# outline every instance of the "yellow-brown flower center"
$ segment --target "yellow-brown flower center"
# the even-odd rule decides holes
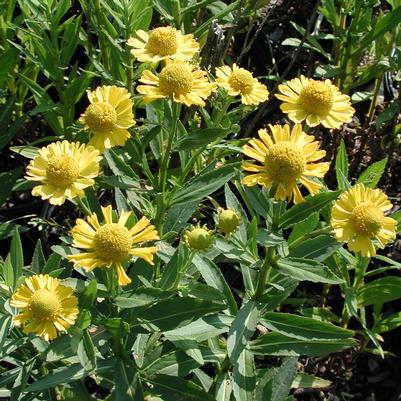
[[[383,225],[383,221],[384,217],[383,212],[378,209],[373,203],[369,202],[364,202],[354,207],[352,214],[352,221],[354,228],[355,232],[359,235],[364,236],[371,237],[375,235],[379,232]]]
[[[244,94],[248,94],[252,91],[253,85],[254,80],[252,74],[248,71],[244,69],[240,68],[241,69],[235,70],[233,71],[228,79],[229,84],[233,89],[238,91]]]
[[[86,110],[84,115],[84,119],[86,124],[92,132],[108,132],[113,128],[117,121],[117,114],[115,108],[110,104],[106,102],[97,102],[88,106]]]
[[[265,157],[265,164],[268,173],[274,182],[290,182],[299,178],[304,171],[306,163],[306,159],[302,151],[293,144],[289,142],[278,142],[271,147]]]
[[[162,56],[168,56],[173,55],[176,53],[178,46],[177,36],[177,32],[175,28],[169,27],[160,27],[152,30],[149,36],[146,47],[151,53],[156,54]]]
[[[35,318],[40,319],[50,319],[54,317],[59,312],[61,307],[61,303],[59,298],[56,293],[50,291],[46,289],[40,289],[32,296],[29,304],[29,308]]]
[[[107,261],[121,261],[127,258],[132,245],[132,239],[129,230],[123,225],[116,223],[110,223],[102,226],[98,229],[94,237],[94,245],[95,251],[100,259]]]
[[[321,115],[327,114],[331,109],[333,105],[334,99],[333,91],[330,86],[329,86],[323,82],[311,80],[301,91],[299,97],[299,104],[302,105],[302,108],[309,113]]]
[[[212,237],[208,230],[204,228],[198,227],[187,233],[186,238],[188,244],[190,248],[197,250],[205,250],[211,245],[212,241]]]
[[[48,183],[57,187],[66,187],[72,184],[79,176],[79,165],[73,157],[65,155],[58,155],[56,156],[52,156],[48,161],[46,169],[46,176]]]
[[[162,92],[170,96],[174,94],[177,95],[183,95],[191,92],[193,84],[193,77],[191,68],[189,65],[177,63],[173,63],[166,66],[161,72],[159,76],[159,85],[161,92]]]

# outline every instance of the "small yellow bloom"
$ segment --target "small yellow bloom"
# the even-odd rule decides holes
[[[123,146],[130,136],[128,129],[135,125],[132,108],[133,104],[129,92],[124,88],[113,86],[101,86],[92,91],[87,92],[88,98],[91,104],[87,107],[86,111],[82,114],[79,120],[93,135],[88,144],[92,145],[102,153],[107,149],[117,146]]]
[[[63,286],[59,279],[46,275],[34,275],[26,279],[24,284],[20,286],[10,300],[10,305],[22,311],[12,319],[17,326],[23,326],[23,333],[34,333],[42,337],[47,341],[52,340],[57,337],[57,333],[65,330],[69,327],[74,324],[79,312],[77,305],[77,299],[73,294],[73,290],[69,287]]]
[[[51,204],[56,205],[60,205],[64,203],[66,199],[71,199],[84,196],[84,189],[94,184],[94,179],[99,173],[99,162],[101,158],[98,150],[91,146],[86,146],[78,142],[70,143],[67,141],[53,143],[39,150],[39,155],[34,158],[28,165],[26,179],[32,181],[36,181],[41,182],[41,185],[35,186],[32,191],[32,196],[40,196],[43,200],[48,199]]]
[[[363,257],[370,257],[375,255],[376,251],[373,240],[377,240],[382,248],[396,237],[396,227],[397,223],[395,219],[384,216],[384,213],[392,208],[392,204],[388,199],[387,195],[378,189],[373,189],[366,187],[362,184],[357,185],[341,194],[331,210],[331,225],[334,229],[335,237],[339,242],[348,242],[348,247],[351,251],[360,252]]]
[[[253,77],[251,72],[239,67],[234,63],[232,67],[226,66],[216,68],[216,77],[217,75],[216,83],[220,86],[227,90],[228,94],[231,96],[241,95],[241,102],[246,105],[256,105],[266,100],[267,100],[269,93],[265,85],[261,84],[257,79]]]
[[[138,38],[132,37],[128,39],[127,44],[132,47],[131,53],[141,62],[158,62],[162,60],[173,59],[185,61],[186,60],[190,61],[199,50],[199,45],[194,39],[192,34],[184,35],[178,30],[169,26],[167,27],[161,27],[153,29],[150,33],[140,30],[136,31],[135,34]]]
[[[129,261],[133,255],[140,258],[153,265],[153,258],[156,251],[156,247],[135,247],[132,245],[160,239],[154,227],[147,218],[143,217],[132,227],[126,225],[132,215],[132,212],[123,211],[120,216],[117,222],[113,222],[112,209],[110,205],[106,207],[102,207],[102,212],[104,219],[104,223],[100,224],[95,213],[85,219],[76,219],[76,224],[71,231],[73,239],[73,247],[82,248],[86,252],[70,255],[69,254],[68,259],[73,262],[75,267],[83,267],[85,270],[90,271],[97,267],[114,267],[117,272],[119,284],[123,286],[128,284],[132,281],[127,275],[123,267],[123,263]]]
[[[157,99],[164,98],[171,98],[176,102],[183,103],[188,106],[194,105],[205,106],[204,100],[215,90],[216,85],[209,82],[206,76],[206,72],[199,69],[195,66],[188,63],[180,62],[169,62],[162,70],[158,76],[147,70],[143,73],[139,81],[144,84],[137,87],[138,92],[144,95],[144,102],[149,103]]]
[[[323,185],[309,178],[314,177],[323,177],[329,168],[329,162],[314,163],[324,157],[326,153],[324,150],[318,150],[319,144],[314,137],[303,132],[301,125],[296,124],[290,133],[290,126],[270,125],[271,137],[264,128],[258,131],[260,139],[251,139],[248,144],[243,146],[243,153],[261,163],[261,165],[251,163],[247,161],[242,161],[242,168],[246,171],[253,173],[245,177],[242,182],[247,186],[262,185],[267,188],[274,184],[278,186],[274,198],[282,200],[293,198],[295,203],[305,201],[298,187],[298,183],[304,185],[311,194],[316,194]]]
[[[322,124],[325,128],[339,128],[343,123],[350,122],[355,111],[351,105],[349,96],[343,94],[329,80],[321,81],[314,80],[301,75],[301,77],[293,79],[278,87],[280,93],[275,96],[284,102],[280,107],[283,112],[288,114],[288,116],[294,123],[300,123],[305,120],[308,125],[312,127]]]
[[[192,226],[191,229],[186,231],[184,237],[187,244],[189,248],[195,251],[206,251],[210,247],[213,242],[213,238],[212,231],[208,230],[206,226],[202,227],[198,226]]]

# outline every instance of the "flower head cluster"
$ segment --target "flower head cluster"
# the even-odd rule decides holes
[[[51,204],[56,205],[60,205],[64,203],[66,199],[80,198],[84,196],[84,189],[94,184],[94,178],[98,176],[99,172],[99,163],[101,159],[98,150],[91,146],[87,146],[78,142],[70,143],[67,141],[53,143],[39,150],[39,155],[34,158],[27,167],[27,172],[26,179],[32,181],[37,181],[41,184],[34,187],[32,191],[32,195],[39,196],[44,200],[48,199]]]
[[[382,248],[395,238],[397,221],[392,218],[384,216],[384,213],[393,207],[387,196],[380,189],[373,189],[366,187],[362,184],[357,184],[356,186],[348,190],[341,195],[332,208],[331,215],[331,226],[333,227],[336,239],[340,242],[347,242],[350,250],[356,252],[360,252],[362,256],[370,257],[377,254],[374,243],[375,239]]]
[[[305,134],[300,125],[295,125],[292,129],[287,125],[270,126],[271,136],[264,128],[258,131],[259,139],[251,139],[248,144],[243,146],[243,154],[256,160],[259,164],[243,161],[242,165],[243,169],[251,174],[244,177],[242,182],[246,185],[251,186],[258,184],[268,188],[275,184],[276,188],[275,198],[280,200],[293,199],[295,203],[301,203],[304,199],[299,189],[298,184],[305,186],[311,194],[316,194],[323,185],[311,177],[323,177],[329,168],[329,162],[315,163],[326,155],[325,150],[319,150],[319,143],[315,141],[313,136]]]
[[[153,258],[156,251],[156,246],[144,247],[134,245],[160,239],[154,227],[147,218],[143,217],[134,225],[130,224],[132,212],[123,211],[117,221],[113,217],[113,213],[111,205],[102,208],[104,222],[100,223],[95,212],[85,220],[81,219],[77,219],[76,224],[71,231],[72,236],[74,241],[73,246],[84,250],[84,252],[71,255],[67,258],[73,262],[76,267],[83,267],[86,271],[91,271],[97,267],[115,268],[117,273],[119,284],[123,286],[128,284],[132,281],[125,272],[123,264],[130,261],[133,256],[138,257],[153,265]]]
[[[184,238],[187,245],[191,250],[196,251],[205,251],[209,249],[213,242],[213,232],[205,226],[202,227],[199,225],[193,226],[185,232]]]
[[[34,333],[48,341],[57,337],[57,333],[65,330],[69,327],[74,324],[78,314],[77,299],[73,294],[73,290],[69,287],[62,285],[59,279],[46,275],[39,274],[25,279],[25,283],[20,286],[11,298],[10,305],[21,310],[13,319],[14,323],[18,326],[23,326],[24,333]]]

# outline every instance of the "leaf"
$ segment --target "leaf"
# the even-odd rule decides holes
[[[233,373],[232,377],[233,383],[233,391],[236,401],[254,401],[253,393],[255,388],[256,383],[255,370],[254,359],[252,353],[245,349],[244,349],[239,356],[236,362],[233,367]]]
[[[339,195],[341,191],[335,191],[331,192],[325,192],[312,196],[311,195],[306,198],[304,202],[295,205],[287,211],[280,216],[279,221],[279,228],[287,228],[292,226],[304,220],[309,217],[313,213],[319,211],[323,208],[327,206],[330,202],[336,199]]]
[[[10,260],[14,273],[14,287],[18,280],[22,275],[22,271],[24,263],[23,251],[19,233],[17,228],[15,228],[14,234],[12,238],[10,252]]]
[[[298,356],[302,355],[322,357],[331,353],[336,352],[355,345],[355,341],[352,339],[328,340],[317,340],[313,341],[309,340],[302,340],[289,337],[279,333],[274,332],[272,333],[266,334],[251,342],[249,347],[252,352],[258,355],[291,356]]]
[[[348,180],[348,171],[349,171],[348,167],[349,165],[346,150],[345,144],[342,138],[339,146],[336,157],[335,166],[336,175],[338,188],[343,190],[350,188],[350,184]]]
[[[37,274],[41,273],[42,270],[46,262],[43,252],[40,239],[39,238],[36,244],[31,264],[31,271]]]
[[[324,388],[329,387],[332,383],[331,381],[314,376],[304,373],[297,373],[296,377],[294,379],[291,387],[294,388]]]
[[[316,261],[308,259],[288,258],[282,258],[277,261],[275,267],[280,273],[301,281],[308,281],[321,283],[336,284],[343,283],[343,280],[330,271],[328,267]]]
[[[97,283],[96,279],[92,279],[89,283],[85,288],[83,292],[80,294],[79,299],[79,309],[90,309],[96,300],[97,298]]]
[[[199,205],[199,201],[197,199],[196,201],[183,204],[180,203],[176,204],[169,208],[167,213],[163,227],[165,232],[169,232],[172,231],[177,232],[185,226],[187,222],[194,213]]]
[[[270,399],[272,401],[280,401],[284,400],[288,396],[294,379],[296,375],[298,358],[296,357],[288,357],[283,360],[281,365],[278,369],[273,379],[272,388],[272,395]]]
[[[243,305],[236,316],[229,330],[227,341],[227,348],[228,354],[232,363],[235,364],[254,332],[259,319],[259,309],[256,301],[252,300],[248,300]]]
[[[217,289],[225,296],[228,308],[231,314],[235,315],[238,309],[234,298],[232,292],[219,268],[208,258],[199,254],[196,254],[193,259],[193,263],[202,276],[206,283],[210,286]]]
[[[387,277],[380,278],[369,283],[360,288],[357,294],[357,301],[359,307],[363,307],[369,305],[375,305],[396,300],[401,298],[401,277],[391,276],[385,276]]]
[[[78,342],[77,355],[78,359],[85,371],[93,371],[96,367],[96,353],[94,345],[90,336],[86,329],[85,331],[84,329],[82,337],[79,343]]]
[[[22,167],[18,167],[14,169],[6,172],[0,173],[0,180],[1,184],[0,191],[0,206],[4,204],[8,198],[16,181],[20,176],[23,170],[23,168]]]
[[[118,296],[114,299],[117,306],[124,309],[127,308],[137,308],[150,305],[168,298],[172,296],[173,293],[159,288],[145,287],[139,287],[137,289],[125,292],[122,295]]]
[[[215,397],[216,401],[230,401],[230,399],[232,391],[232,381],[230,377],[227,372],[222,372],[222,373],[218,378],[216,384],[216,390]]]
[[[173,196],[172,204],[181,204],[189,202],[199,201],[206,196],[209,195],[217,190],[222,186],[236,174],[236,170],[240,163],[232,163],[216,169],[211,170],[207,167],[191,180]]]
[[[386,158],[374,163],[367,168],[359,177],[357,181],[357,183],[361,183],[370,188],[376,188],[377,185],[381,178],[383,173],[384,173],[388,158]]]
[[[319,213],[315,213],[311,214],[308,218],[298,224],[294,226],[288,239],[288,244],[290,245],[297,239],[308,234],[316,228],[319,222]]]
[[[289,337],[304,340],[326,340],[328,341],[333,340],[346,339],[353,336],[353,331],[336,326],[330,323],[317,320],[307,317],[299,316],[287,313],[269,312],[263,316],[263,324],[270,330],[280,333]]]
[[[119,401],[135,401],[144,400],[142,390],[139,379],[138,373],[133,362],[131,360],[127,359],[118,358],[116,362],[115,373],[115,399]]]
[[[8,315],[4,315],[0,317],[0,349],[3,349],[3,346],[7,338],[11,324],[12,320],[12,316]]]
[[[307,239],[301,243],[296,247],[290,250],[289,257],[294,257],[312,259],[317,261],[322,262],[332,255],[336,250],[342,246],[336,239],[329,235],[320,235],[311,239]]]
[[[382,319],[376,327],[375,330],[376,332],[381,333],[389,331],[394,329],[400,326],[401,324],[401,312],[397,312],[395,313]]]
[[[186,150],[199,149],[220,138],[223,138],[229,131],[223,128],[207,128],[205,129],[197,129],[193,130],[186,136],[177,144],[177,150]]]
[[[152,393],[160,395],[164,401],[214,401],[214,398],[203,390],[202,388],[191,381],[177,377],[166,375],[159,375],[146,379],[152,386]]]
[[[226,307],[222,304],[187,297],[168,299],[157,302],[149,307],[145,310],[138,312],[138,320],[144,325],[148,327],[153,331],[155,326],[162,331],[171,330],[183,326],[208,314],[221,311]]]

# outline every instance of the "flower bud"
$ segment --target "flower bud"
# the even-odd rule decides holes
[[[186,231],[185,236],[185,240],[189,248],[200,251],[203,250],[207,250],[211,245],[213,241],[212,232],[205,227],[196,226],[198,227],[192,227],[190,231]]]
[[[239,214],[235,211],[231,209],[227,209],[225,210],[221,210],[218,215],[218,226],[219,230],[227,236],[235,231],[238,227],[240,222],[240,218]]]

